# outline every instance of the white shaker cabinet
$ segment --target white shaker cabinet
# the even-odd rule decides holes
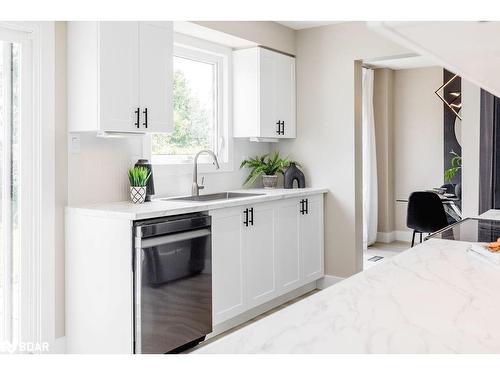
[[[169,132],[172,127],[172,72],[173,38],[172,22],[107,21],[103,22],[76,21],[68,23],[68,115],[70,132],[95,132],[99,133],[112,132],[128,133]]]
[[[214,325],[231,318],[245,311],[244,262],[243,230],[242,225],[244,212],[242,208],[238,207],[218,210],[211,212],[212,222],[212,275],[213,297],[213,323]]]
[[[259,204],[248,207],[248,225],[243,224],[243,236],[246,272],[245,276],[247,296],[247,309],[259,305],[272,299],[276,296],[276,268],[274,234],[274,204]]]
[[[295,75],[295,58],[291,56],[261,47],[255,47],[235,51],[233,55],[233,86],[234,98],[233,102],[234,130],[234,136],[262,140],[267,139],[271,140],[291,138],[296,138],[296,98]]]
[[[278,288],[283,291],[287,292],[300,286],[301,280],[301,258],[299,242],[300,220],[299,214],[300,208],[299,199],[288,199],[278,203],[275,210],[276,224],[275,230],[276,234],[276,244],[278,271],[277,278]]]
[[[234,208],[225,208],[211,211],[212,221],[213,296],[213,318],[216,325],[316,280],[324,276],[323,219],[323,194],[314,194],[301,197],[256,204]]]
[[[304,282],[312,281],[324,276],[324,227],[323,204],[323,195],[316,195],[303,198],[303,203],[300,203],[301,207],[300,214],[300,221],[299,240],[302,263],[301,268],[301,279]]]

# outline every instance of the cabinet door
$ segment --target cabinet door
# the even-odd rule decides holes
[[[307,198],[307,213],[300,215],[300,243],[302,263],[302,280],[305,283],[318,279],[324,275],[324,240],[323,217],[323,195],[311,196]]]
[[[282,133],[279,138],[296,138],[296,122],[295,118],[296,108],[295,71],[295,58],[283,54],[275,53],[275,74],[276,96],[275,106],[276,106],[276,122],[279,121],[283,123],[282,128]]]
[[[259,137],[271,137],[275,138],[280,136],[277,134],[278,127],[277,123],[276,102],[277,89],[276,84],[276,53],[266,49],[260,48],[260,131]]]
[[[139,50],[138,45],[139,41],[138,22],[128,22],[118,21],[114,22],[99,22],[99,91],[98,95],[99,109],[99,131],[115,131],[122,132],[141,131],[137,126],[137,116],[135,112],[139,106]]]
[[[218,324],[239,314],[245,311],[244,298],[244,260],[242,242],[242,208],[228,209],[218,210],[211,213],[212,219],[212,276],[213,320],[214,324]]]
[[[172,100],[172,76],[173,54],[173,33],[172,22],[145,22],[139,22],[139,77],[140,87],[139,91],[140,95],[141,120],[140,127],[142,131],[149,132],[170,132],[172,128],[173,117]]]
[[[248,304],[248,309],[270,300],[276,296],[276,277],[274,231],[274,207],[269,204],[261,204],[253,206],[253,215],[250,212],[250,220],[253,216],[253,223],[244,228],[244,234],[243,238],[244,246],[246,274],[246,288]]]
[[[275,239],[276,243],[277,287],[279,293],[285,293],[299,286],[301,276],[300,267],[301,259],[299,244],[299,233],[300,207],[297,199],[290,199],[277,204],[275,211]]]

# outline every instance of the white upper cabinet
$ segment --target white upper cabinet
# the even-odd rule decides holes
[[[233,82],[234,102],[234,137],[277,139],[296,137],[296,99],[295,76],[295,58],[284,54],[260,47],[234,51],[233,62],[234,77]]]
[[[69,131],[148,133],[146,132],[169,132],[172,127],[172,79],[173,33],[171,22],[97,22],[79,21],[68,23],[68,109]]]

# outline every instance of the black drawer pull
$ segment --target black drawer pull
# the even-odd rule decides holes
[[[254,223],[254,211],[253,206],[251,209],[250,207],[249,213],[250,211],[250,216],[249,225],[250,223],[253,227]]]
[[[144,123],[143,124],[145,128],[148,128],[148,108],[145,108],[143,112],[145,119]]]
[[[134,112],[136,115],[136,122],[134,124],[138,129],[140,126],[140,108],[138,107]]]
[[[245,217],[245,221],[243,223],[247,228],[249,224],[249,218],[248,213],[249,215],[249,210],[247,209],[244,210]]]

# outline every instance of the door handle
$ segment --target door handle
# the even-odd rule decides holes
[[[145,108],[143,112],[145,120],[143,124],[145,128],[148,128],[148,108]]]
[[[300,202],[301,207],[300,209],[300,213],[303,215],[305,211],[304,208],[304,200],[303,198]]]
[[[254,211],[253,206],[251,209],[250,207],[249,214],[250,212],[250,216],[249,225],[250,223],[253,227],[254,223]]]
[[[245,221],[243,223],[247,228],[249,224],[249,218],[248,213],[249,215],[249,211],[247,208],[245,211],[244,209],[245,217]]]
[[[308,214],[308,199],[305,199],[305,213]]]
[[[279,136],[281,133],[281,121],[276,122],[276,125],[278,125],[278,127],[276,131],[276,132]]]
[[[281,135],[285,135],[285,123],[283,120],[281,125],[282,125]]]
[[[134,124],[138,129],[140,126],[140,109],[138,106],[137,108],[134,112],[136,115],[136,122]]]

